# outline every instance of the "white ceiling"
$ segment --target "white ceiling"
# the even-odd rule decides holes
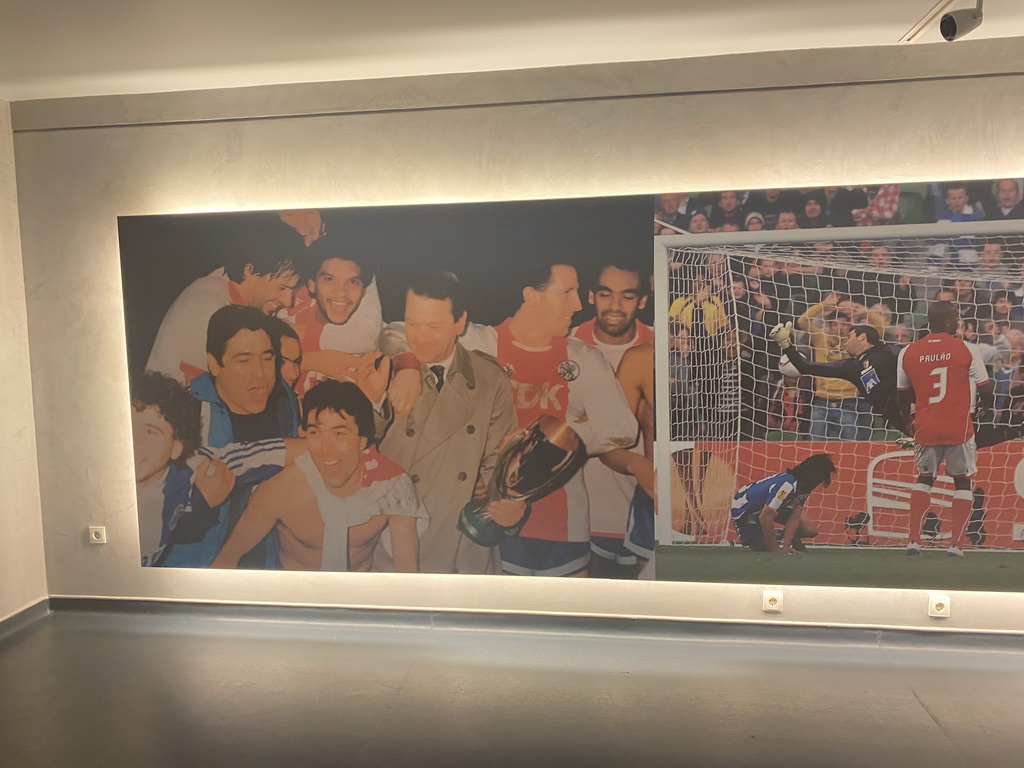
[[[354,2],[347,0],[181,0],[153,3],[141,0],[0,0],[0,97],[10,101],[90,95],[201,89],[294,82],[326,81],[628,61],[670,59],[776,50],[893,45],[939,0],[567,0],[385,0]],[[1024,37],[1024,1],[990,0],[985,5],[985,22],[970,38]],[[916,43],[940,41],[935,23]],[[957,0],[953,7],[966,7],[974,0]]]

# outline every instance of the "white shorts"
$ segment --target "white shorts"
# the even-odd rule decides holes
[[[974,437],[962,444],[946,446],[932,446],[916,445],[914,454],[916,467],[920,474],[936,475],[945,460],[946,473],[952,476],[973,476],[977,471],[977,450]]]

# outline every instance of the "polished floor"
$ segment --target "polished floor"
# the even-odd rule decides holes
[[[56,610],[0,640],[0,765],[5,768],[156,767],[466,766],[540,768],[548,766],[709,766],[864,767],[1024,766],[1024,638],[842,630],[710,626],[666,623],[301,609],[109,606],[63,601]]]

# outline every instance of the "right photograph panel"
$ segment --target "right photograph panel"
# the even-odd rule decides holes
[[[659,439],[659,467],[669,467],[670,505],[661,505],[657,578],[667,580],[1016,591],[1024,590],[1024,368],[1024,208],[1021,178],[964,182],[661,194],[653,200],[656,259],[668,264],[660,304],[669,331],[659,342],[659,385],[668,398],[668,442]]]

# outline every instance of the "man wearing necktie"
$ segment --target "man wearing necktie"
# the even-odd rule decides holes
[[[379,450],[402,466],[411,476],[431,518],[420,540],[420,572],[445,573],[501,573],[501,562],[497,547],[481,547],[464,536],[456,527],[460,509],[473,498],[475,488],[488,480],[504,438],[517,428],[511,388],[507,375],[494,358],[481,352],[468,352],[457,339],[465,329],[467,315],[458,278],[448,272],[430,272],[413,281],[406,294],[404,335],[410,351],[419,362],[423,387],[409,415],[387,424]],[[375,569],[392,570],[386,555],[377,555]],[[394,417],[386,400],[381,409],[381,420]],[[503,510],[517,520],[522,510]],[[500,501],[493,506],[515,505],[519,502]]]

